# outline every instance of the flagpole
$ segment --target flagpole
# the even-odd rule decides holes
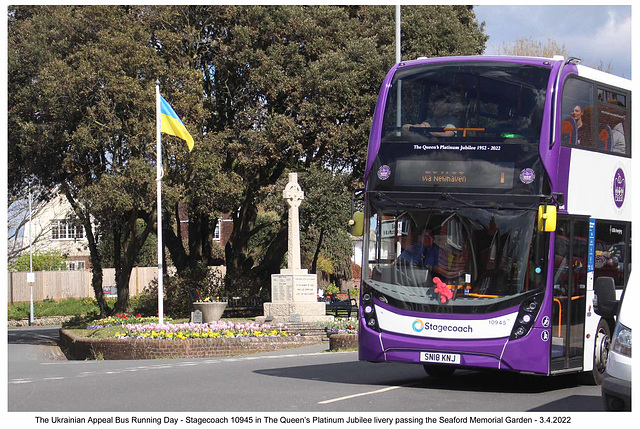
[[[158,323],[163,325],[163,263],[162,252],[163,248],[162,231],[162,205],[161,192],[162,170],[161,119],[160,84],[159,80],[156,80],[156,129],[157,151],[157,232],[158,249],[157,247],[158,259],[158,271],[157,275],[158,287]]]

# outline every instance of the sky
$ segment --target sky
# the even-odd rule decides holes
[[[602,63],[606,66],[611,62],[611,73],[631,80],[631,19],[632,13],[630,5],[603,6],[589,5],[558,6],[546,5],[485,5],[481,4],[474,7],[478,22],[485,21],[485,33],[490,36],[485,54],[494,54],[504,43],[510,44],[519,39],[532,39],[546,44],[549,38],[553,40],[560,46],[564,44],[570,56],[581,58],[585,65]]]

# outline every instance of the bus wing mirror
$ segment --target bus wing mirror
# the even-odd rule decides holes
[[[349,222],[352,228],[351,234],[358,237],[363,236],[364,222],[364,212],[355,212],[352,219]]]
[[[556,230],[557,217],[557,208],[552,205],[540,205],[538,211],[538,230],[546,232],[552,232]]]

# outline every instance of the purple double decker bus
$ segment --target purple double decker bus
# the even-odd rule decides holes
[[[497,369],[547,375],[581,371],[590,382],[601,382],[615,320],[594,313],[594,297],[598,282],[613,282],[619,294],[626,285],[630,270],[631,216],[630,81],[579,65],[578,58],[478,57],[421,58],[394,65],[383,82],[374,115],[367,156],[363,213],[355,224],[363,236],[363,254],[358,359],[375,362],[397,361],[421,364],[433,376],[451,375],[457,368]]]

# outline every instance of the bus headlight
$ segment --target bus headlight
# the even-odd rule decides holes
[[[513,328],[510,336],[510,340],[518,339],[527,335],[531,329],[539,312],[544,295],[542,292],[531,297],[526,298],[521,304],[516,322]]]
[[[632,334],[631,329],[619,323],[618,324],[615,330],[612,341],[611,347],[611,351],[627,357],[631,358]]]
[[[362,300],[363,315],[366,326],[372,329],[379,331],[375,309],[373,301],[373,297],[371,293],[363,291]]]

